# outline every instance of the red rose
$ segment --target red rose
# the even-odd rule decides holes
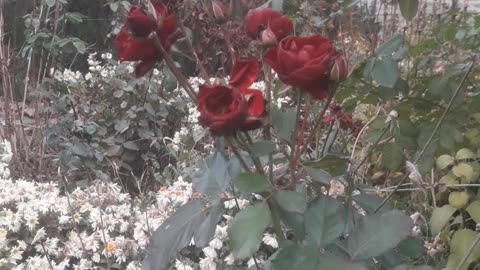
[[[199,121],[202,125],[209,128],[213,135],[218,136],[232,134],[244,124],[248,114],[248,108],[247,101],[237,88],[230,86],[221,85],[209,86],[201,86],[197,97],[198,101],[198,111],[200,112]]]
[[[232,70],[229,85],[200,86],[200,90],[198,96],[198,109],[200,113],[199,122],[204,126],[209,128],[214,136],[231,135],[237,130],[247,131],[256,129],[262,126],[261,118],[265,116],[266,112],[265,107],[265,102],[261,91],[247,88],[258,78],[259,66],[257,60],[249,61],[238,60],[235,64]]]
[[[154,9],[155,15],[148,13],[139,6],[133,6],[130,10],[127,16],[127,21],[125,25],[121,30],[116,39],[114,44],[117,49],[118,59],[122,61],[140,61],[135,68],[135,73],[137,77],[141,77],[151,70],[156,63],[162,60],[161,54],[148,37],[149,34],[155,31],[162,46],[169,52],[171,45],[177,40],[176,29],[176,21],[175,14],[161,2],[157,1],[152,1],[152,5]]]
[[[271,48],[267,51],[264,57],[266,63],[270,65],[284,83],[308,92],[316,99],[321,99],[326,97],[329,91],[330,77],[330,71],[332,64],[332,59],[338,54],[330,41],[320,35],[306,37],[289,37],[282,40],[277,47]]]
[[[256,9],[249,11],[245,18],[245,25],[248,36],[254,39],[259,39],[266,45],[271,45],[276,43],[292,33],[293,33],[293,24],[291,20],[287,17],[283,17],[281,13],[269,8],[262,8],[260,9]],[[266,34],[262,32],[267,31]]]
[[[244,61],[246,60],[238,60],[235,64],[231,72],[229,84],[239,89],[247,101],[248,105],[248,116],[245,122],[240,129],[244,131],[253,130],[261,127],[263,123],[260,119],[266,115],[265,102],[261,91],[247,88],[258,78],[259,66],[257,60]]]

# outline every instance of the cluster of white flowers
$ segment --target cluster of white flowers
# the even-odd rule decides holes
[[[192,196],[191,184],[179,179],[171,186],[161,188],[156,195],[156,204],[145,206],[138,200],[133,200],[129,194],[123,193],[118,185],[111,183],[98,183],[84,189],[78,188],[66,195],[55,183],[35,183],[30,181],[10,179],[7,165],[11,156],[8,143],[0,143],[0,149],[4,152],[1,156],[0,169],[3,176],[0,181],[0,267],[7,266],[13,269],[93,269],[97,266],[105,266],[107,259],[111,264],[115,263],[130,270],[139,269],[149,242],[150,234],[179,206],[187,202]]]

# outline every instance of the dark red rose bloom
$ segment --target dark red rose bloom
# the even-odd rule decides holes
[[[259,69],[258,61],[254,60],[244,61],[246,60],[238,60],[235,64],[232,70],[229,84],[239,89],[244,96],[248,103],[248,115],[247,119],[240,129],[244,131],[253,130],[262,126],[261,118],[266,115],[265,102],[261,91],[247,88],[257,79],[260,68]]]
[[[323,99],[328,95],[330,82],[330,71],[332,64],[332,60],[338,53],[333,46],[331,41],[319,35],[307,37],[289,37],[282,40],[277,47],[271,48],[267,51],[264,57],[266,63],[270,65],[284,83],[308,92],[314,99]]]
[[[135,73],[138,78],[146,74],[157,62],[162,61],[162,57],[160,53],[154,45],[148,38],[149,34],[155,31],[160,42],[167,52],[170,50],[171,46],[177,39],[176,30],[176,21],[175,14],[160,1],[151,2],[154,9],[155,15],[148,13],[139,6],[132,6],[127,16],[127,20],[125,25],[121,30],[114,43],[117,50],[118,59],[122,61],[140,61],[135,68]]]
[[[362,121],[358,120],[353,120],[350,115],[342,111],[342,107],[337,103],[332,103],[329,107],[329,111],[322,120],[324,124],[329,125],[337,123],[342,130],[349,131],[355,138],[363,127]]]
[[[197,97],[198,99],[198,111],[200,112],[199,121],[203,126],[208,127],[214,136],[228,135],[232,134],[243,125],[248,115],[248,106],[245,98],[236,87],[223,85],[207,86],[201,86]]]
[[[245,18],[245,23],[246,31],[249,37],[253,39],[260,39],[268,45],[272,45],[272,43],[276,43],[289,35],[293,32],[293,24],[291,20],[287,17],[282,16],[279,12],[269,8],[262,8],[260,9],[254,9],[249,11]],[[268,29],[268,36],[262,33]],[[265,39],[265,36],[269,39],[264,41],[261,39]]]
[[[256,129],[261,127],[263,123],[261,119],[266,115],[265,102],[261,91],[247,88],[258,78],[259,66],[256,60],[249,61],[239,60],[235,64],[232,70],[229,85],[200,86],[200,90],[198,96],[198,109],[200,113],[199,122],[205,127],[209,128],[214,136],[230,135],[238,130],[247,131]]]

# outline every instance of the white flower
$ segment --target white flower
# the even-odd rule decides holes
[[[230,253],[224,260],[225,261],[227,265],[233,265],[235,261],[235,259],[233,255],[233,254]]]
[[[188,265],[183,263],[177,259],[176,258],[175,265],[176,270],[193,270],[193,268],[192,267]]]
[[[276,239],[272,234],[266,233],[265,233],[263,238],[262,240],[266,245],[270,246],[275,249],[278,248],[278,243]]]
[[[216,270],[216,263],[214,258],[209,257],[205,257],[205,258],[200,259],[199,265],[201,270]]]

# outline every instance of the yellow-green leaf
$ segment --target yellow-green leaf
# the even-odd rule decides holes
[[[456,208],[463,208],[467,206],[470,195],[465,191],[462,192],[458,191],[453,191],[455,192],[451,192],[448,199],[450,205]]]
[[[441,155],[441,156],[437,158],[436,163],[436,167],[440,170],[442,170],[453,164],[454,164],[454,159],[452,156],[448,155],[444,154],[446,155]]]
[[[461,183],[469,183],[473,180],[475,175],[472,166],[466,163],[459,163],[459,164],[453,167],[452,170],[453,174],[458,177],[461,178]]]
[[[476,156],[471,150],[467,148],[462,148],[464,149],[460,149],[456,154],[456,157],[454,157],[458,160],[468,159],[472,159],[476,158]]]
[[[480,223],[480,200],[478,200],[473,202],[467,207],[467,209],[466,210],[475,222]]]
[[[448,185],[452,185],[459,184],[459,180],[458,182],[457,177],[451,174],[447,174],[440,178],[439,183],[441,184]]]
[[[468,254],[472,245],[478,236],[474,231],[467,229],[462,229],[455,232],[450,242],[450,256],[449,254],[446,270],[456,270],[459,265],[462,261]],[[480,259],[480,245],[477,245],[473,250],[466,260],[462,267],[458,270],[467,270],[469,265],[476,260]]]

